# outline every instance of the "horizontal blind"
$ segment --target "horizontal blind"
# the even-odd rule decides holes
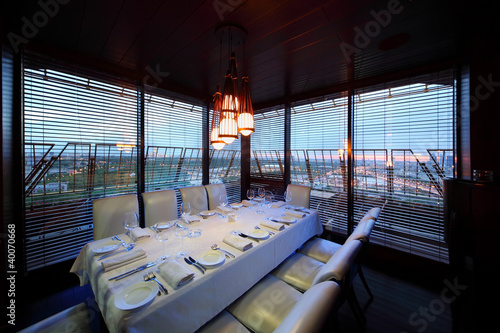
[[[311,207],[318,209],[322,223],[328,229],[343,234],[347,233],[347,173],[345,156],[347,155],[347,135],[348,101],[347,93],[343,92],[333,95],[325,96],[319,101],[305,101],[293,103],[291,113],[291,183],[303,185],[312,186],[310,203]]]
[[[85,243],[92,241],[92,200],[104,196],[136,193],[137,155],[137,88],[129,83],[111,78],[90,74],[28,52],[24,60],[24,90],[25,192],[25,252],[27,271],[76,257]]]
[[[455,90],[453,70],[438,72],[356,90],[354,104],[354,222],[358,221],[369,208],[377,206],[384,208],[373,233],[372,241],[386,246],[443,262],[447,261],[447,247],[443,238],[443,203],[442,178],[454,176]]]
[[[255,115],[255,131],[251,136],[251,145],[252,149],[250,174],[251,178],[251,187],[255,189],[263,187],[272,192],[278,197],[283,195],[284,169],[285,158],[284,149],[284,139],[285,111],[282,105],[276,107],[260,110]]]

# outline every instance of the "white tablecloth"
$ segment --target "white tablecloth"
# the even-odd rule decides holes
[[[184,238],[184,248],[192,257],[197,258],[199,254],[210,249],[214,242],[237,257],[233,259],[226,258],[222,265],[213,269],[208,269],[205,275],[192,266],[188,265],[180,258],[178,262],[194,272],[195,276],[194,280],[176,290],[162,279],[157,272],[157,265],[118,281],[107,281],[110,277],[123,273],[155,259],[161,254],[162,246],[154,237],[154,232],[146,229],[152,236],[139,241],[135,249],[143,249],[147,254],[147,258],[105,273],[91,249],[97,245],[92,242],[84,246],[70,271],[79,276],[82,285],[90,282],[97,302],[110,332],[157,332],[161,327],[170,332],[194,332],[239,297],[290,255],[301,245],[311,237],[321,234],[323,230],[318,215],[315,211],[281,231],[275,231],[276,235],[259,242],[254,242],[253,248],[242,252],[225,244],[222,240],[234,230],[245,232],[251,230],[268,216],[279,216],[285,212],[285,208],[265,208],[266,214],[257,214],[256,207],[252,209],[244,208],[240,209],[241,215],[236,222],[229,223],[228,219],[216,215],[190,225],[191,228],[202,228],[202,235],[197,238]],[[168,290],[170,294],[157,297],[149,304],[133,310],[126,311],[120,310],[114,306],[115,294],[132,284],[142,281],[143,273],[153,270]],[[175,258],[175,254],[180,249],[181,241],[172,233],[171,238],[166,241],[166,254]],[[128,236],[118,235],[122,240],[129,241]]]

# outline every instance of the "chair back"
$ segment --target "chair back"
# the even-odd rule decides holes
[[[381,209],[380,207],[373,207],[365,214],[364,218],[371,218],[375,220],[377,220],[380,213]]]
[[[123,226],[123,217],[126,212],[135,212],[139,215],[139,207],[136,193],[130,195],[126,195],[96,199],[92,201],[93,209],[93,230],[94,240],[97,240],[123,233],[126,231]]]
[[[191,209],[191,215],[195,215],[201,212],[201,211],[208,210],[208,206],[207,193],[204,185],[196,186],[180,188],[179,191],[180,191],[183,203],[190,203]]]
[[[324,281],[335,281],[342,284],[355,264],[359,253],[361,251],[362,245],[361,241],[357,240],[351,240],[351,241],[344,243],[333,255],[329,260],[316,275],[312,284],[313,286]]]
[[[358,240],[365,244],[369,242],[369,238],[375,224],[375,220],[371,219],[362,219],[358,224],[355,229],[349,236],[346,241],[346,243],[351,240]]]
[[[306,208],[310,208],[310,197],[311,187],[302,185],[289,184],[287,188],[287,191],[291,191],[292,195],[292,200],[290,201],[290,205],[297,206],[305,207]]]
[[[144,202],[145,222],[145,226],[147,227],[151,226],[160,221],[169,221],[177,219],[177,200],[175,190],[161,190],[163,191],[146,192],[141,194]]]
[[[227,196],[226,186],[222,183],[206,185],[205,186],[208,198],[208,209],[213,210],[215,210],[220,204],[220,199],[221,195],[226,196]]]
[[[91,324],[92,316],[89,312],[88,305],[84,302],[65,310],[34,324],[18,332],[21,333],[37,333],[69,332],[77,333],[75,332],[86,333],[92,333],[92,329]]]

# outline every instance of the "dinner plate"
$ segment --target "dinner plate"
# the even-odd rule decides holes
[[[239,208],[243,207],[243,204],[239,203],[233,203],[229,205],[233,208]]]
[[[137,308],[147,303],[153,299],[158,292],[158,285],[152,281],[147,282],[139,282],[128,287],[116,294],[114,302],[115,306],[119,309],[124,310],[129,310]]]
[[[306,208],[301,206],[292,206],[293,209],[297,211],[306,211]]]
[[[164,230],[171,228],[174,224],[176,222],[172,221],[159,221],[155,226],[156,229],[161,231]]]
[[[282,216],[276,219],[278,222],[287,223],[293,223],[297,222],[297,219],[293,217],[286,216]]]
[[[99,254],[104,254],[115,250],[121,246],[121,242],[120,242],[113,240],[108,240],[99,243],[96,248],[91,249],[96,255]]]
[[[269,237],[269,232],[268,232],[264,230],[258,229],[254,229],[247,233],[246,233],[247,235],[257,239],[265,239]]]
[[[225,260],[225,255],[222,251],[214,250],[210,250],[202,253],[198,256],[197,261],[201,264],[205,266],[211,267],[212,266],[216,266],[223,263]]]
[[[213,216],[215,213],[215,211],[205,210],[206,211],[201,211],[199,214],[199,215],[204,216]]]

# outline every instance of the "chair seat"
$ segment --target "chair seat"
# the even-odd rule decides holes
[[[250,333],[250,331],[226,310],[224,310],[211,320],[198,330],[195,332],[200,333],[246,333],[246,332]]]
[[[85,333],[92,333],[90,322],[91,322],[91,317],[86,303],[82,303],[62,311],[56,314],[30,326],[18,332],[22,333],[54,333],[59,332],[78,333],[76,332]]]
[[[331,257],[342,245],[328,240],[317,237],[314,237],[305,243],[297,252],[315,259],[325,264]]]
[[[298,290],[303,292],[307,290],[311,287],[315,277],[325,264],[302,253],[295,253],[284,261],[270,273],[274,276],[292,286]]]
[[[284,320],[301,297],[302,293],[293,288],[281,280],[271,275],[268,275],[260,281],[243,295],[229,306],[227,309],[237,320],[253,331],[261,333],[273,332]]]

